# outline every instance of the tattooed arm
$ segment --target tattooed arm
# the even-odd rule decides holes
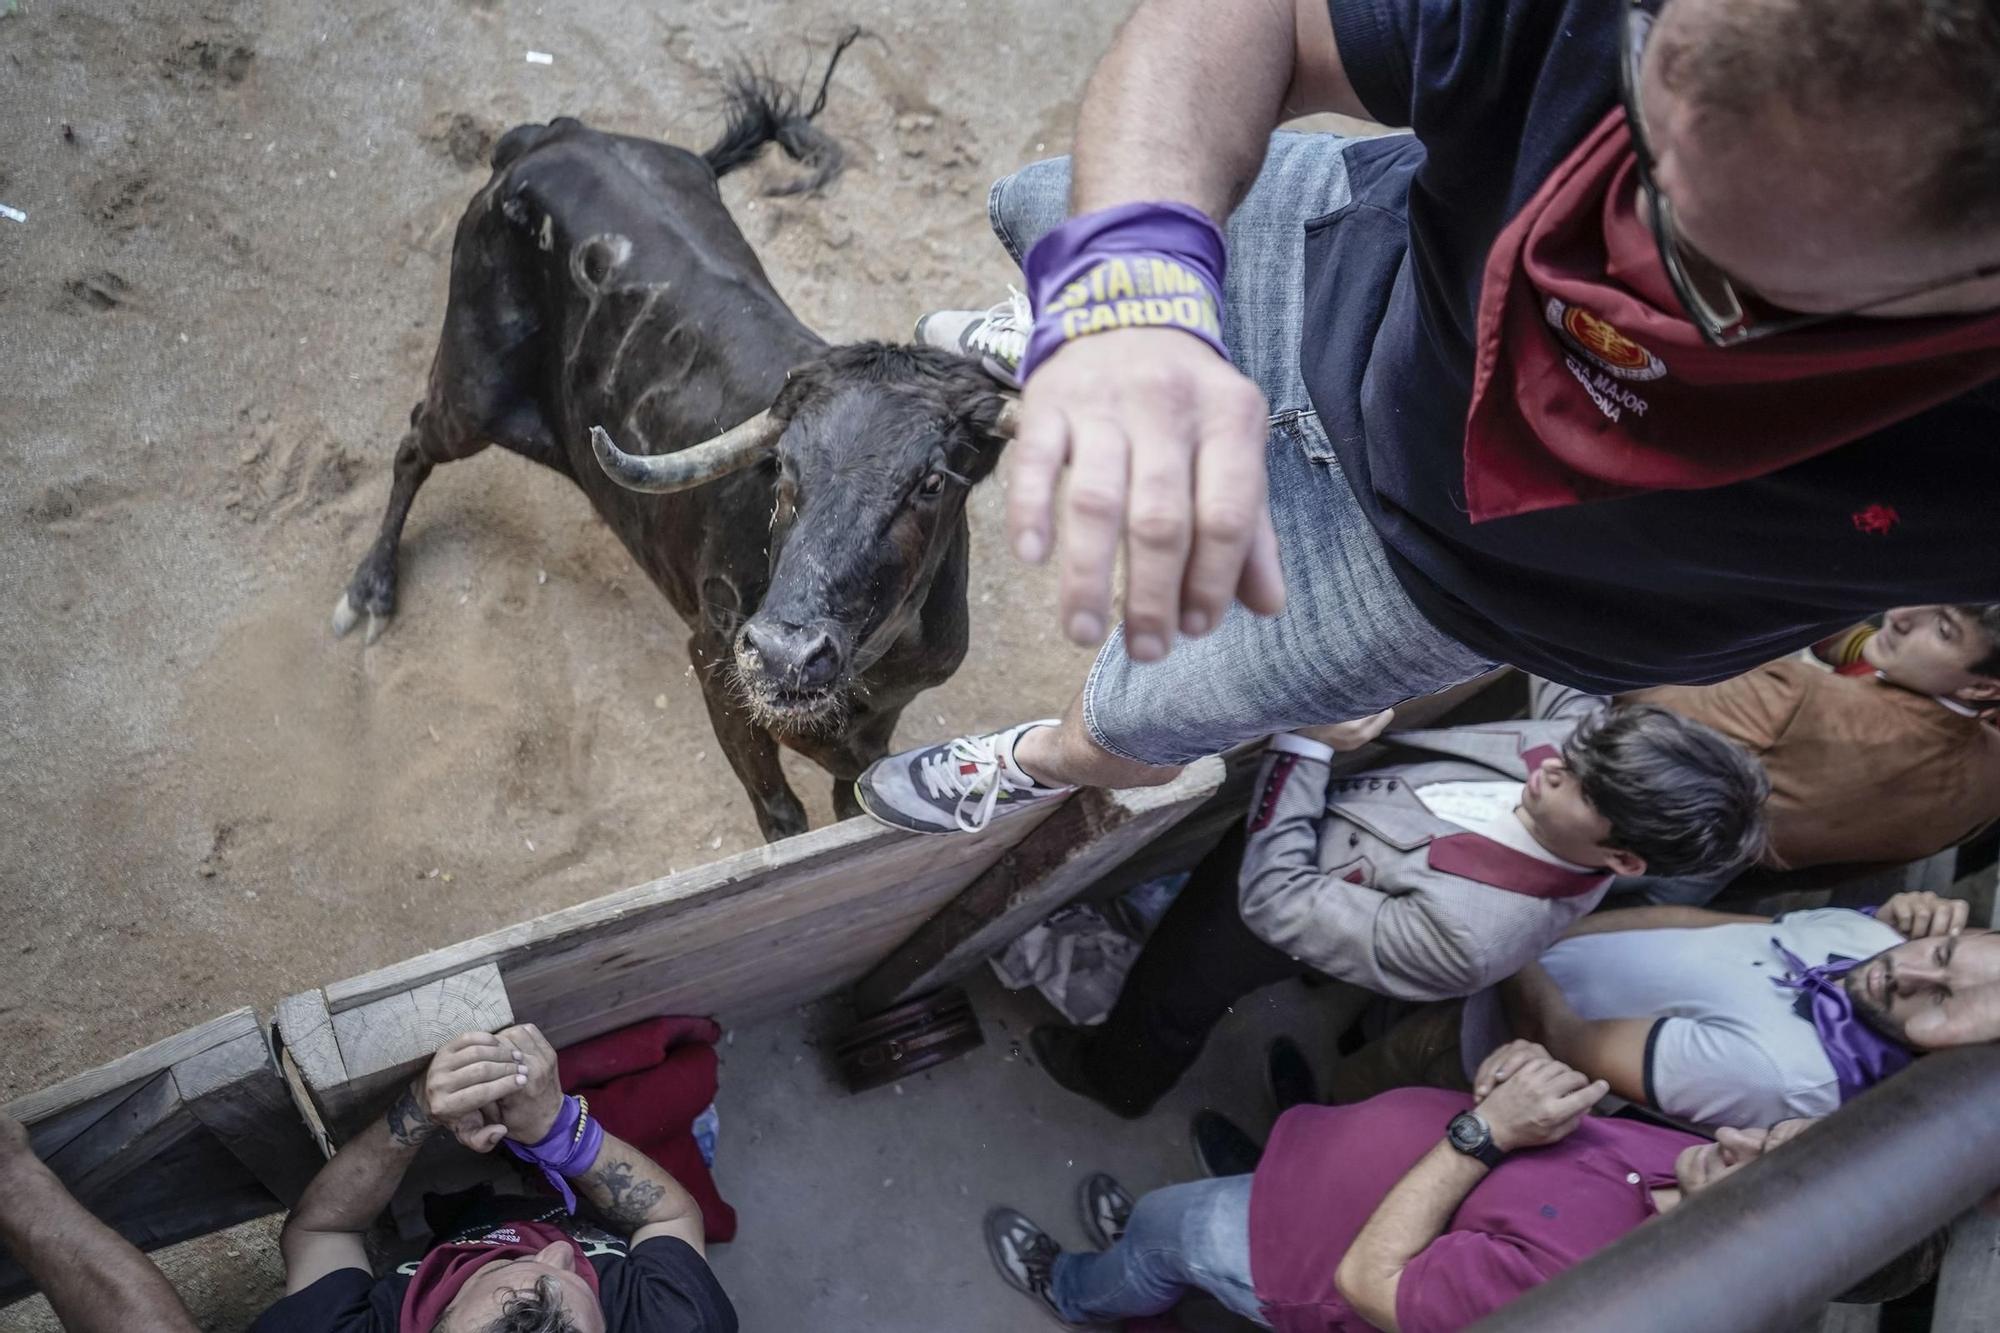
[[[517,1087],[524,1078],[517,1052],[492,1034],[468,1033],[442,1046],[426,1070],[404,1089],[385,1114],[347,1142],[310,1183],[282,1229],[281,1242],[289,1295],[342,1268],[368,1269],[362,1235],[389,1202],[424,1141],[449,1127],[474,1150],[486,1151],[497,1145],[506,1132],[504,1125],[479,1126],[480,1111]]]
[[[674,1236],[705,1255],[703,1221],[698,1203],[664,1168],[630,1145],[607,1133],[596,1161],[589,1171],[573,1180],[575,1187],[615,1229],[627,1233],[633,1247],[656,1236]]]

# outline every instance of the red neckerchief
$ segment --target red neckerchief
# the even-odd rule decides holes
[[[399,1313],[398,1333],[429,1333],[468,1279],[479,1269],[492,1262],[530,1257],[556,1241],[566,1241],[574,1250],[575,1268],[594,1293],[598,1292],[598,1277],[582,1248],[567,1232],[546,1223],[524,1221],[500,1225],[483,1237],[468,1242],[438,1246],[425,1255],[406,1290]]]
[[[1912,319],[1850,319],[1729,349],[1707,346],[1671,292],[1650,229],[1638,209],[1637,168],[1623,114],[1614,110],[1564,162],[1496,239],[1486,264],[1480,301],[1475,376],[1464,450],[1466,497],[1473,522],[1649,491],[1718,487],[1776,472],[1951,399],[2000,374],[2000,314]]]

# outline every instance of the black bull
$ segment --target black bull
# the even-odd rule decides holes
[[[852,780],[886,750],[902,710],[917,693],[950,677],[967,650],[968,488],[991,472],[1002,444],[1003,397],[969,362],[932,349],[874,343],[828,346],[786,307],[721,201],[717,179],[772,138],[810,162],[808,120],[763,92],[738,92],[727,136],[704,156],[648,140],[596,132],[572,119],[514,129],[495,148],[493,177],[472,201],[456,230],[448,307],[426,394],[395,454],[393,487],[381,528],[334,614],[337,633],[367,616],[371,641],[395,607],[397,542],[414,495],[433,468],[498,444],[574,481],[692,631],[688,646],[717,736],[769,840],[804,831],[808,820],[779,768],[781,742],[831,772],[840,815],[859,814]]]

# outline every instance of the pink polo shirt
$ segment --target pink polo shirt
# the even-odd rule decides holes
[[[1404,1333],[1448,1333],[1466,1327],[1533,1286],[1580,1261],[1655,1215],[1651,1189],[1674,1186],[1673,1162],[1682,1149],[1703,1139],[1631,1120],[1589,1117],[1566,1139],[1549,1147],[1515,1153],[1471,1190],[1441,1235],[1406,1268],[1398,1289],[1398,1321]],[[1333,1280],[1339,1261],[1388,1191],[1442,1138],[1449,1118],[1474,1104],[1466,1093],[1405,1087],[1349,1107],[1296,1107],[1279,1119],[1255,1175],[1249,1212],[1252,1282],[1266,1316],[1279,1333],[1356,1333],[1373,1328],[1342,1299]]]

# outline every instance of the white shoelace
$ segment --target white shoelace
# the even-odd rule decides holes
[[[1032,790],[1035,784],[1014,779],[1008,772],[999,750],[1000,736],[993,734],[955,739],[946,750],[923,758],[918,767],[928,795],[933,799],[956,798],[955,821],[962,831],[977,832],[986,826],[1003,792]]]
[[[1029,303],[1024,294],[1009,284],[1009,299],[992,307],[981,322],[967,336],[967,344],[975,350],[994,356],[1012,366],[1018,365],[1025,353],[1032,317]]]

